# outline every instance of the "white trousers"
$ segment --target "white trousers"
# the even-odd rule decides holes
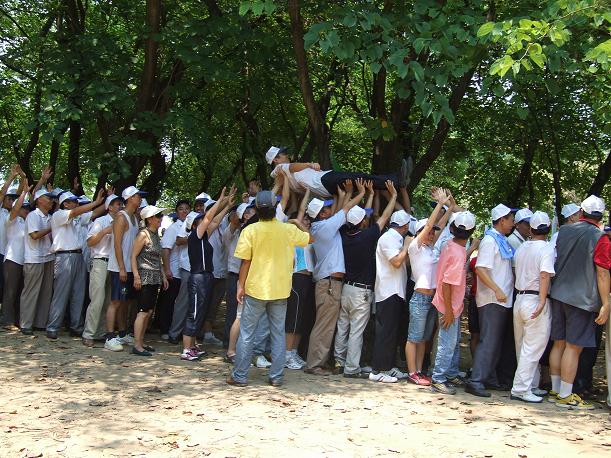
[[[540,315],[536,319],[531,319],[531,315],[537,308],[539,297],[531,294],[519,294],[516,299],[513,310],[514,333],[518,365],[515,375],[511,392],[516,395],[528,394],[533,386],[538,385],[538,378],[537,373],[540,359],[544,352],[549,340],[551,329],[551,312],[549,299]]]

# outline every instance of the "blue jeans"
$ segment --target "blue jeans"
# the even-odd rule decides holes
[[[459,372],[460,346],[460,316],[455,318],[453,322],[447,329],[440,325],[438,333],[438,345],[433,372],[432,377],[434,383],[441,383],[445,382],[449,379],[457,376]],[[439,318],[443,315],[439,313]]]
[[[432,337],[437,312],[432,303],[433,296],[414,291],[409,303],[409,314],[408,341],[416,343],[424,342],[430,340]]]
[[[244,306],[241,317],[239,339],[237,343],[235,363],[232,373],[233,380],[246,384],[249,369],[256,341],[258,323],[264,313],[268,315],[271,340],[271,351],[272,363],[268,375],[270,380],[282,380],[286,356],[286,346],[284,329],[287,303],[286,299],[267,301],[257,299],[246,295],[244,299]]]
[[[256,356],[262,355],[266,352],[271,352],[270,337],[270,327],[269,320],[266,314],[263,314],[260,319],[255,333],[254,342],[254,347],[253,354]]]

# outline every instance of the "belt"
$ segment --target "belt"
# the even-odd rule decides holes
[[[518,296],[519,295],[537,295],[537,297],[540,293],[539,291],[533,290],[516,290]],[[546,297],[550,297],[549,295]]]
[[[368,290],[372,290],[374,289],[373,287],[369,285],[356,282],[348,281],[343,282],[347,285],[348,285],[364,289]]]
[[[110,261],[109,260],[109,258],[105,257],[97,257],[95,258],[94,259],[94,260],[98,260],[106,262]]]
[[[75,250],[59,250],[54,253],[57,254],[69,254],[78,253],[82,253],[82,251],[81,249],[77,249]]]
[[[332,280],[334,281],[343,282],[343,278],[338,277],[328,276],[321,279],[328,280]]]

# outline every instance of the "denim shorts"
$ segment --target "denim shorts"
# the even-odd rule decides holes
[[[432,336],[437,315],[437,311],[432,304],[433,295],[427,295],[414,291],[409,304],[409,314],[408,341],[417,343],[430,340]]]

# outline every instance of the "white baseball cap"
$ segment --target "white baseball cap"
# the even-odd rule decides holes
[[[355,226],[361,223],[365,217],[373,213],[373,209],[369,208],[368,209],[364,209],[359,206],[354,206],[356,207],[351,208],[347,215],[347,222]]]
[[[81,205],[88,204],[92,202],[86,195],[82,195],[78,197],[78,201],[79,205]]]
[[[148,204],[147,200],[144,198],[142,198],[141,202],[138,208],[140,209],[144,209],[144,208],[149,205]]]
[[[315,198],[309,202],[307,209],[307,214],[312,218],[316,218],[320,212],[325,206],[329,206],[333,204],[333,200],[322,200]]]
[[[492,221],[495,221],[511,213],[511,209],[503,204],[499,204],[491,210]]]
[[[79,199],[77,196],[72,193],[68,191],[63,193],[59,196],[59,203],[60,205],[67,200],[76,201],[80,200]]]
[[[591,215],[602,214],[605,210],[605,204],[604,200],[594,195],[591,195],[585,199],[581,204],[581,208],[587,213]]]
[[[204,205],[205,210],[209,210],[207,209],[216,203],[216,200],[210,199],[206,201]]]
[[[17,187],[10,187],[5,194],[5,196],[13,196],[15,197],[19,196],[18,189]]]
[[[60,196],[61,194],[65,192],[62,188],[56,187],[58,188],[54,188],[50,193],[52,196],[52,197],[56,198]]]
[[[422,230],[426,225],[428,223],[428,219],[430,218],[426,218],[418,220],[415,226],[415,232],[416,234]],[[434,224],[433,229],[438,230],[440,230],[439,226],[435,225]]]
[[[202,214],[197,212],[195,212],[191,211],[187,216],[184,223],[187,230],[190,230],[195,219],[203,215]]]
[[[123,199],[115,194],[110,194],[112,195],[107,196],[105,200],[105,208],[108,209],[112,202],[117,199]]]
[[[540,211],[536,211],[531,217],[529,223],[531,228],[538,229],[542,228],[542,226],[547,227],[551,226],[551,221],[547,213]]]
[[[570,203],[568,204],[567,204],[562,207],[561,214],[564,218],[568,218],[579,211],[580,207],[574,203]]]
[[[467,211],[457,213],[453,220],[455,227],[463,229],[468,231],[474,228],[476,223],[476,218],[471,212]]]
[[[195,197],[195,201],[205,201],[210,199],[211,198],[210,195],[204,192],[202,192]]]
[[[243,215],[247,208],[252,207],[249,203],[243,203],[237,206],[236,213],[239,219],[242,219]]]
[[[271,165],[273,161],[277,155],[283,152],[288,148],[284,147],[281,147],[271,146],[267,151],[265,156],[266,158],[267,163]]]
[[[139,190],[139,189],[134,186],[130,186],[126,188],[125,188],[122,193],[122,198],[126,201],[131,197],[139,193],[142,197],[143,196],[147,195],[147,193]]]
[[[32,205],[28,200],[24,200],[24,201],[22,204],[22,208],[31,209],[32,209]],[[18,201],[16,198],[12,205],[12,207],[15,207]]]
[[[515,217],[515,223],[519,223],[523,221],[524,221],[528,222],[534,213],[529,209],[527,208],[523,208],[516,212]]]
[[[412,217],[404,210],[400,210],[396,211],[392,214],[390,219],[390,223],[395,225],[398,226],[404,226],[408,224],[412,221]]]
[[[141,218],[144,220],[148,218],[152,217],[158,214],[162,213],[168,209],[166,208],[160,208],[153,205],[147,205],[142,209],[141,214]]]
[[[45,189],[40,189],[35,193],[34,198],[34,202],[39,198],[43,196],[48,196],[46,197],[52,198],[53,197],[53,193],[48,191]]]

